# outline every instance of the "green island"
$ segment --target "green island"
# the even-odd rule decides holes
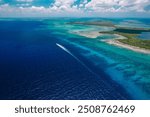
[[[150,50],[150,40],[145,40],[138,38],[138,35],[142,33],[143,32],[150,32],[150,30],[148,29],[137,29],[131,28],[133,29],[129,28],[131,29],[127,28],[129,29],[125,28],[117,28],[113,31],[109,33],[117,34],[121,35],[127,38],[128,39],[117,39],[119,42],[133,46],[141,48],[148,49]]]
[[[150,29],[144,28],[135,28],[121,27],[117,26],[110,22],[106,21],[107,22],[103,21],[95,21],[91,22],[91,21],[89,22],[71,22],[70,24],[88,25],[102,26],[111,27],[115,28],[115,30],[111,31],[104,31],[98,32],[104,34],[104,33],[107,34],[115,34],[120,35],[125,37],[127,39],[121,39],[109,40],[105,42],[109,42],[107,43],[111,44],[124,47],[130,49],[139,51],[136,49],[145,49],[142,51],[149,51],[145,53],[150,53],[150,40],[146,40],[138,38],[139,35],[143,32],[150,32]]]
[[[133,46],[141,48],[148,49],[150,50],[150,40],[145,40],[138,38],[139,37],[137,36],[143,32],[150,32],[150,29],[146,29],[134,28],[117,28],[113,31],[107,32],[99,32],[101,33],[112,34],[116,34],[121,35],[127,38],[125,39],[117,39],[119,42]]]
[[[138,39],[136,34],[136,36],[133,34],[121,34],[126,37],[128,38],[126,39],[118,39],[118,41],[119,41],[126,44],[138,47],[146,49],[149,49],[150,51],[150,40],[146,40]]]

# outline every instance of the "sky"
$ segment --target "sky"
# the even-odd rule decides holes
[[[0,0],[0,17],[150,17],[150,0]]]

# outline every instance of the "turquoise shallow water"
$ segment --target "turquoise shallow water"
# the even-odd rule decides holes
[[[134,99],[150,99],[150,55],[148,55],[136,52],[122,48],[113,46],[101,41],[99,41],[103,39],[114,38],[114,37],[110,35],[100,36],[95,39],[91,39],[80,35],[71,33],[71,31],[82,31],[105,30],[112,30],[108,28],[93,26],[75,25],[65,24],[70,20],[65,20],[67,21],[56,22],[58,21],[52,23],[48,21],[47,23],[50,30],[53,30],[53,34],[55,35],[59,35],[61,41],[77,49],[81,56],[85,57],[86,58],[98,68],[103,69],[105,73],[106,73],[115,81],[120,84],[131,94]],[[129,26],[141,26],[142,27],[147,26],[148,28],[147,19],[144,24],[144,20],[141,21],[137,19],[134,22],[133,18],[132,20],[128,20],[123,21],[121,20],[119,24],[123,26],[124,24],[128,23],[128,27],[130,22],[132,25]]]
[[[108,21],[112,21],[116,25],[124,26],[124,22],[128,22],[128,26],[143,27],[149,27],[149,19],[119,19],[85,18],[66,18],[46,19],[1,19],[0,22],[0,99],[62,99],[132,99],[150,99],[150,55],[144,54],[107,44],[103,41],[109,39],[114,39],[118,36],[109,34],[101,35],[91,38],[84,35],[91,33],[96,33],[100,31],[109,31],[115,29],[109,27],[77,25],[70,24],[67,22],[78,21],[95,21],[99,20]]]

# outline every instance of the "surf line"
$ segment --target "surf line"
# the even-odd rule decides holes
[[[68,50],[68,49],[61,45],[57,43],[56,44],[56,45],[70,55],[75,59],[86,68],[86,69],[94,74],[96,74],[88,67],[79,59]]]

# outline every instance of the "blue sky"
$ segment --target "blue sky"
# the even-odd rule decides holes
[[[150,17],[150,0],[0,0],[0,17]]]

